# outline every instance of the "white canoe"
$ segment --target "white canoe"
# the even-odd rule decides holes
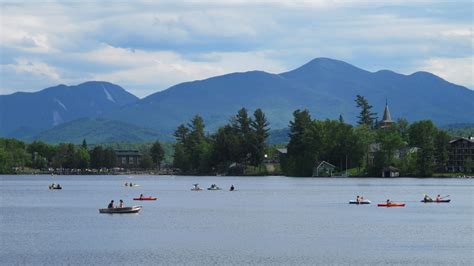
[[[99,212],[102,213],[136,213],[140,211],[142,207],[143,206],[130,206],[132,207],[116,208],[109,208],[99,209]]]
[[[353,200],[349,201],[349,204],[371,204],[371,201],[367,200],[361,201],[363,202],[357,202],[356,200]]]

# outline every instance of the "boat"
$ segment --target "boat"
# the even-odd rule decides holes
[[[405,203],[385,203],[381,204],[376,205],[379,207],[405,207]]]
[[[217,187],[210,187],[206,189],[208,190],[221,190],[221,188],[216,186]]]
[[[63,188],[60,186],[49,186],[49,190],[50,189],[54,190],[59,189],[59,190]]]
[[[349,204],[371,204],[371,201],[369,200],[364,200],[359,202],[355,200],[351,200],[350,199]]]
[[[157,198],[151,197],[144,197],[140,198],[140,197],[138,198],[133,198],[133,200],[140,200],[144,201],[145,200],[149,201],[153,200],[157,200]]]
[[[99,213],[137,213],[141,210],[142,206],[130,206],[132,207],[114,208],[109,208],[99,209]]]
[[[427,200],[423,199],[422,201],[421,199],[421,202],[428,203],[448,203],[452,200],[451,199],[439,200]]]
[[[192,188],[191,191],[203,191],[203,189],[201,188]]]

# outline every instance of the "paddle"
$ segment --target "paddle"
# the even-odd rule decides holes
[[[446,196],[439,198],[442,199],[443,199],[447,197],[450,197],[450,195],[446,195]]]

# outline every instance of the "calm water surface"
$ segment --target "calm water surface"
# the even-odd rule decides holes
[[[474,180],[458,179],[342,179],[263,177],[196,177],[148,176],[0,176],[0,264],[88,264],[101,265],[144,264],[283,264],[288,265],[313,264],[378,264],[473,265],[474,192]],[[111,199],[123,199],[127,205],[144,205],[140,214],[99,214],[98,208],[105,208]],[[451,195],[452,202],[448,204],[421,204],[422,193]],[[405,208],[378,208],[375,204],[388,198],[408,204]],[[215,183],[226,190],[194,192],[189,190],[193,183],[200,183],[203,188]],[[372,201],[372,205],[358,206],[346,204],[357,195],[362,195]],[[131,199],[142,193],[160,198],[154,202],[135,202]],[[47,185],[54,181],[63,185],[63,190],[50,191]],[[140,187],[126,188],[122,185],[127,181],[137,183]],[[226,191],[233,183],[238,191],[232,192]]]

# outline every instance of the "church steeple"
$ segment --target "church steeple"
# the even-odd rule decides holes
[[[380,128],[390,128],[393,123],[394,123],[391,118],[390,112],[388,106],[388,101],[386,98],[386,104],[384,110],[383,120],[379,123]]]

